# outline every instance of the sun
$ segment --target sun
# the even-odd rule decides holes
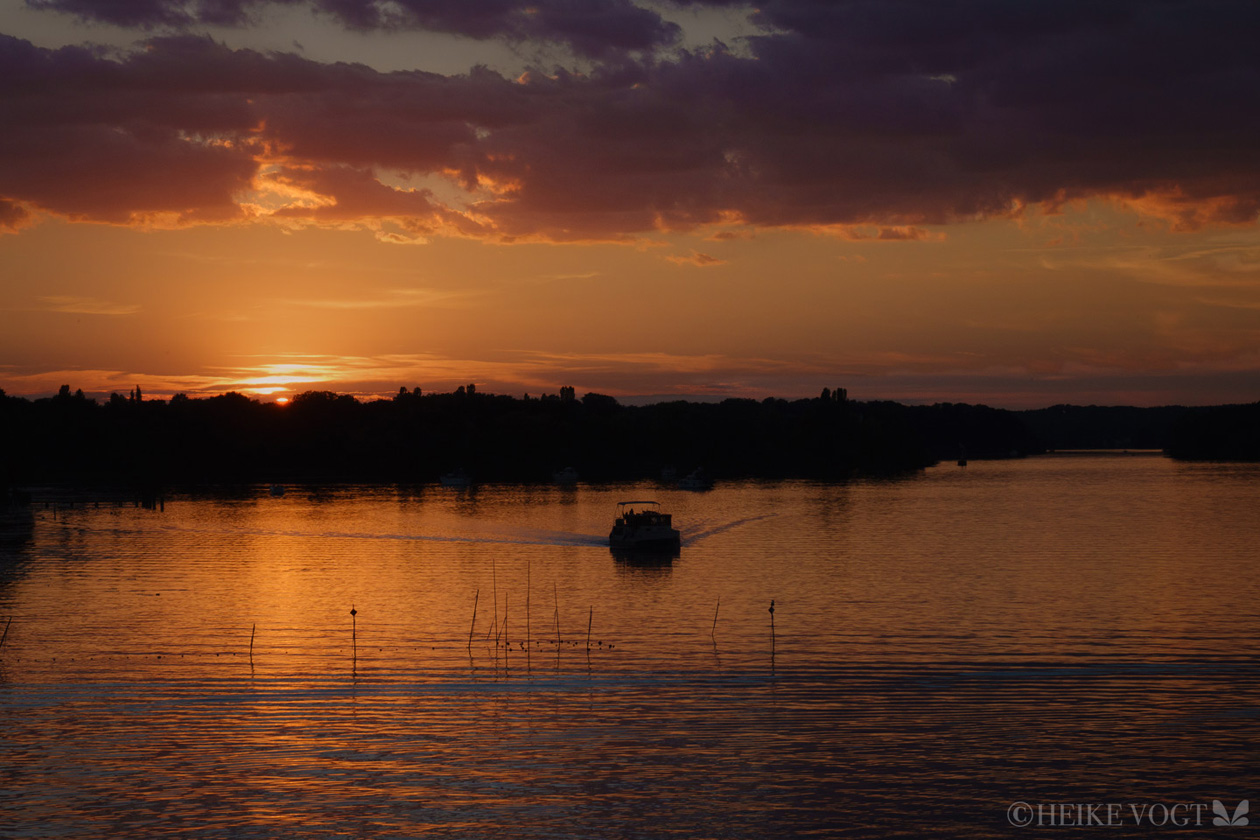
[[[283,406],[289,404],[291,398],[285,397],[277,397],[274,402],[278,405]]]

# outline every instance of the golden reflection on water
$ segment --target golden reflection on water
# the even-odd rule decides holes
[[[652,487],[341,488],[169,498],[163,512],[79,498],[71,509],[38,510],[29,538],[2,543],[0,620],[15,617],[0,660],[0,812],[38,836],[301,836],[724,837],[859,836],[1010,836],[1004,812],[1010,801],[1197,800],[1247,797],[1248,751],[1237,748],[1257,714],[1257,582],[1251,571],[1260,471],[1247,468],[1179,465],[1159,458],[1048,458],[935,469],[901,482],[730,484],[699,495]],[[604,543],[616,500],[656,494],[683,528],[680,557],[646,565],[615,559]]]

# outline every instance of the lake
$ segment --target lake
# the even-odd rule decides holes
[[[1184,464],[1149,454],[1107,453],[942,465],[897,481],[726,483],[696,494],[656,485],[288,487],[280,497],[259,486],[232,493],[172,494],[154,511],[120,497],[37,488],[33,520],[8,522],[0,550],[0,741],[0,836],[27,837],[689,838],[1123,836],[1211,829],[1215,799],[1233,816],[1240,799],[1258,799],[1253,748],[1260,714],[1260,587],[1260,465]],[[656,498],[684,534],[680,555],[646,562],[615,557],[606,545],[617,501]]]

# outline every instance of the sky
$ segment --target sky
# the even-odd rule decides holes
[[[10,395],[45,396],[65,383],[98,398],[139,386],[151,397],[242,392],[268,400],[312,389],[385,397],[402,387],[537,395],[568,386],[634,400],[810,396],[842,386],[852,399],[982,403],[994,406],[1219,404],[1260,400],[1260,7],[1250,0],[770,0],[754,5],[716,0],[0,0],[0,388]]]

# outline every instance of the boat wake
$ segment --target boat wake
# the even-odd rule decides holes
[[[778,516],[778,513],[768,513],[755,516],[743,518],[715,525],[693,529],[684,529],[683,540],[684,545],[694,544],[719,534],[759,521]]]
[[[505,524],[502,530],[489,528],[461,533],[399,533],[332,530],[316,531],[246,527],[227,530],[165,523],[155,527],[121,528],[115,523],[102,527],[80,522],[65,527],[94,531],[134,532],[145,531],[188,534],[235,534],[245,536],[310,539],[382,540],[386,541],[554,546],[559,547],[608,547],[607,534],[591,534],[563,531],[521,528]],[[779,515],[774,512],[713,524],[702,523],[682,530],[682,545],[694,545],[719,534]]]
[[[447,534],[443,535],[348,532],[322,532],[318,533],[266,531],[261,534],[326,539],[347,539],[455,543],[589,547],[594,546],[607,547],[607,536],[579,534],[567,532],[545,532],[490,534]]]
[[[220,535],[229,534],[247,536],[310,539],[382,540],[386,541],[489,544],[591,547],[607,547],[607,536],[558,531],[527,529],[512,529],[500,532],[429,534],[346,531],[333,530],[311,531],[284,529],[252,528],[216,529],[166,524],[153,528],[120,529],[115,523],[103,528],[77,522],[72,527],[79,530],[121,532],[158,531],[166,533],[194,534],[199,533]]]

